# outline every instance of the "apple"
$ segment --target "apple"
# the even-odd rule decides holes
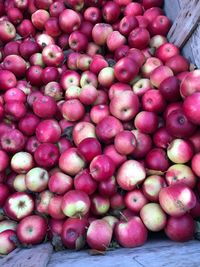
[[[105,214],[109,211],[110,206],[110,202],[108,197],[99,195],[100,194],[95,194],[91,196],[91,210],[92,214],[94,214],[96,216],[101,216]]]
[[[16,234],[14,230],[6,230],[0,233],[0,254],[5,255],[9,254],[11,252],[16,248],[16,245],[13,240],[11,239],[16,237]]]
[[[118,152],[115,147],[115,146],[111,144],[112,145],[107,145],[104,149],[104,154],[110,157],[114,163],[116,167],[119,167],[122,163],[126,161],[126,155],[123,155],[119,153]]]
[[[30,194],[29,194],[22,192],[18,192],[11,194],[7,199],[3,208],[6,215],[11,219],[18,221],[22,220],[24,217],[28,216],[33,213],[34,207],[34,202]]]
[[[28,216],[20,221],[17,227],[17,232],[16,230],[18,240],[23,244],[29,245],[33,245],[41,243],[44,239],[46,235],[47,229],[47,223],[45,219],[40,216],[36,215],[31,215],[33,216]]]
[[[10,22],[14,24],[12,25],[16,25],[20,23],[23,19],[23,14],[18,8],[14,7],[13,7],[9,9],[8,8],[7,15],[7,16]]]
[[[129,220],[127,221],[129,222],[119,221],[116,225],[114,231],[114,235],[118,243],[122,246],[126,248],[132,248],[137,247],[142,245],[146,242],[147,238],[148,232],[146,228],[141,220],[138,216],[135,216]]]
[[[163,63],[165,63],[171,58],[174,56],[179,55],[180,51],[178,47],[171,43],[165,42],[167,43],[165,43],[158,47],[156,51],[155,56],[160,59]]]
[[[37,165],[41,167],[48,168],[55,166],[58,162],[60,154],[59,151],[58,147],[54,144],[48,143],[42,143],[44,144],[40,144],[36,149],[34,153],[34,159]]]
[[[59,195],[61,195],[65,194],[65,193],[73,188],[73,180],[70,176],[63,173],[59,171],[51,175],[48,182],[48,187],[50,191]]]
[[[76,11],[69,9],[65,9],[60,13],[59,18],[59,25],[62,31],[66,33],[70,33],[76,30],[80,27],[81,23],[81,19],[79,15]],[[66,22],[66,18],[68,18],[67,20],[71,22]]]
[[[103,7],[102,10],[102,14],[105,21],[106,22],[111,24],[117,21],[120,15],[120,6],[115,2],[111,1],[107,1]]]
[[[133,84],[132,88],[134,93],[140,97],[144,95],[147,91],[151,89],[151,87],[152,87],[149,79],[145,78],[142,78],[140,79]]]
[[[10,162],[12,170],[18,173],[26,173],[31,169],[33,168],[34,164],[33,158],[31,154],[27,152],[19,152],[15,154],[14,155],[11,159],[11,162]]]
[[[80,190],[84,192],[89,195],[93,194],[96,190],[97,188],[97,183],[93,178],[90,173],[88,169],[84,169],[84,170],[78,173],[74,178],[74,187],[76,190]]]
[[[138,161],[134,160],[127,160],[127,161],[123,163],[120,167],[117,172],[116,177],[117,182],[121,188],[125,190],[130,191],[136,188],[136,186],[140,184],[144,181],[146,177],[146,173],[145,169],[142,164]]]
[[[88,42],[87,37],[86,35],[79,31],[74,31],[70,34],[69,39],[69,47],[75,51],[78,52],[82,52],[86,50]]]
[[[144,54],[141,50],[134,48],[130,48],[128,52],[127,51],[127,56],[136,62],[137,62],[138,66],[140,67],[144,64],[146,59],[145,60],[145,56]]]
[[[65,218],[65,214],[63,212],[61,207],[62,205],[63,198],[62,196],[54,195],[56,196],[52,196],[49,202],[48,207],[48,216],[49,214],[52,218],[57,219],[63,219]]]
[[[28,189],[33,192],[41,192],[46,189],[48,184],[49,176],[48,172],[44,169],[39,167],[34,167],[36,168],[33,168],[26,173],[25,182]]]
[[[150,76],[150,80],[153,86],[155,86],[157,89],[163,81],[169,77],[174,76],[173,72],[172,71],[169,67],[165,66],[160,66],[158,67],[151,72]]]
[[[191,95],[187,96],[183,103],[183,109],[184,113],[187,117],[189,121],[195,124],[199,125],[200,123],[200,117],[198,113],[198,111],[200,104],[200,92],[196,92],[198,93],[194,93]]]
[[[111,158],[104,154],[102,155],[98,155],[92,159],[92,160],[89,167],[90,171],[90,173],[95,180],[99,182],[104,181],[105,181],[111,177],[114,174],[115,170],[115,166]]]
[[[200,132],[198,129],[189,139],[193,146],[194,152],[196,153],[200,152],[200,144],[199,140],[200,142],[199,136]]]
[[[80,84],[82,88],[83,87],[86,85],[91,85],[95,87],[96,89],[98,84],[97,76],[95,74],[90,71],[84,71],[81,76],[80,80]]]
[[[110,110],[111,114],[122,121],[128,121],[134,118],[137,113],[138,113],[139,109],[139,100],[137,95],[132,92],[128,90],[127,91],[123,91],[120,95],[116,95],[111,99],[110,104]]]
[[[83,116],[85,112],[85,109],[82,103],[77,99],[72,99],[65,101],[62,107],[62,111],[63,117],[67,120],[72,121],[76,121],[80,120]]]
[[[166,172],[165,177],[167,184],[170,185],[178,183],[183,183],[187,185],[188,187],[193,188],[196,184],[196,179],[195,175],[193,171],[189,166],[182,164],[173,164],[175,165],[171,165]]]
[[[161,35],[166,36],[171,26],[171,22],[170,22],[169,18],[163,15],[159,15],[153,19],[150,23],[148,27],[148,29],[150,33],[152,36],[155,35]]]
[[[88,210],[89,212],[91,202],[90,199],[86,193],[82,191],[78,190],[69,190],[63,197],[61,207],[64,214],[69,217],[72,218],[80,218],[88,213]]]
[[[147,47],[150,41],[150,35],[147,29],[139,27],[138,27],[134,29],[130,32],[130,33],[128,37],[128,42],[130,47],[141,49],[143,49]]]
[[[43,9],[40,9],[36,11],[31,15],[31,20],[35,28],[39,30],[44,30],[44,26],[46,21],[48,20],[50,16],[49,12]]]
[[[143,15],[143,8],[141,4],[141,3],[132,2],[130,3],[129,4],[125,6],[124,11],[124,15],[127,16],[134,16]]]
[[[5,91],[16,86],[17,84],[16,76],[9,70],[6,70],[0,69],[0,85],[1,91]]]
[[[104,68],[108,67],[108,65],[107,61],[104,59],[105,58],[99,55],[94,55],[91,62],[90,63],[89,67],[90,71],[96,74],[97,74]]]
[[[59,159],[59,168],[63,171],[68,175],[75,175],[79,173],[84,167],[85,165],[85,161],[79,156],[78,151],[76,148],[72,147],[62,153]]]
[[[36,136],[31,136],[33,137],[29,137],[25,146],[26,153],[27,152],[33,154],[37,148],[41,143],[37,140]]]
[[[120,20],[119,29],[120,33],[126,36],[127,34],[128,36],[130,32],[139,25],[137,19],[133,16],[125,16]]]
[[[138,113],[135,118],[134,121],[135,128],[141,132],[141,133],[148,134],[153,133],[157,130],[159,121],[158,122],[158,117],[156,113],[149,111],[142,111]]]
[[[144,224],[147,228],[149,230],[155,232],[159,231],[165,228],[167,221],[167,216],[161,208],[159,204],[157,203],[147,203],[147,204],[143,206],[140,212],[140,216]]]
[[[126,43],[126,39],[123,34],[122,34],[118,31],[114,31],[112,32],[108,35],[106,43],[109,50],[109,51],[113,52],[120,47]]]
[[[62,99],[63,95],[63,91],[62,88],[58,82],[52,82],[54,81],[47,83],[44,89],[44,94],[53,98],[57,101]],[[53,76],[52,74],[52,78],[55,79]]]
[[[194,94],[192,93],[199,92],[200,90],[199,82],[200,80],[200,70],[197,69],[197,70],[192,71],[187,73],[186,71],[186,74],[181,83],[180,88],[180,92],[183,97],[184,98],[188,96]]]
[[[177,183],[161,189],[159,195],[159,202],[162,208],[168,215],[176,217],[182,216],[196,205],[196,197],[192,190],[186,185],[182,183]]]
[[[86,54],[81,54],[77,61],[77,68],[83,71],[89,70],[90,68],[90,64],[92,61],[92,57]]]
[[[102,152],[101,145],[97,139],[92,137],[90,137],[83,139],[80,143],[79,141],[78,148],[77,146],[79,154],[88,162],[91,162],[93,158],[101,154]]]
[[[150,39],[150,43],[149,44],[151,48],[155,48],[156,49],[158,48],[165,43],[167,43],[167,38],[165,36],[159,35],[155,35]]]
[[[173,76],[166,79],[161,83],[159,87],[159,91],[162,95],[167,101],[174,102],[180,100],[181,96],[180,95],[180,83],[177,77]]]
[[[97,23],[101,22],[101,12],[97,7],[91,6],[89,7],[87,7],[84,12],[84,18],[85,20],[90,22],[95,25]]]
[[[184,72],[189,70],[189,61],[184,57],[183,56],[178,54],[179,55],[175,55],[169,58],[165,63],[165,65],[172,69],[173,72],[176,76],[176,74]]]
[[[182,138],[186,138],[192,136],[194,133],[196,129],[196,126],[189,120],[188,115],[187,117],[184,111],[180,109],[174,109],[176,110],[172,110],[170,114],[169,113],[166,119],[166,127],[171,135],[174,137]],[[194,108],[194,101],[192,101],[192,104]],[[196,101],[196,98],[195,99]]]
[[[98,191],[100,194],[101,195],[106,197],[110,197],[116,193],[117,192],[116,181],[116,180],[114,176],[111,176],[108,180],[100,182],[98,186]]]
[[[119,119],[118,119],[113,116],[108,116],[104,118],[97,124],[96,129],[96,134],[99,139],[105,143],[109,143],[113,141],[114,138],[117,134],[118,133],[123,130],[123,128],[122,124]]]
[[[42,214],[46,214],[47,215],[49,214],[48,209],[49,204],[52,197],[53,197],[53,193],[48,190],[45,190],[38,194],[38,197],[37,195],[35,203],[36,207],[36,211]]]
[[[109,223],[102,219],[97,219],[99,220],[94,220],[89,226],[87,230],[86,240],[88,245],[93,249],[100,251],[105,251],[109,246],[110,245],[113,233],[113,231]]]
[[[169,168],[170,163],[167,157],[167,154],[164,149],[158,148],[154,148],[148,152],[145,158],[145,165],[148,169],[153,170],[164,172]]]
[[[21,151],[24,147],[25,143],[25,137],[20,131],[16,129],[12,129],[4,133],[0,138],[0,143],[2,148],[5,152],[14,153]]]
[[[50,45],[45,46],[43,50],[42,51],[42,58],[44,62],[47,66],[52,66],[57,67],[61,64],[64,59],[64,54],[60,47],[54,44],[50,44]]]
[[[110,24],[104,23],[99,23],[95,24],[95,25],[92,30],[92,37],[94,41],[97,45],[105,45],[107,41],[107,39],[109,35],[113,30],[112,26]]]
[[[72,134],[73,140],[77,147],[83,140],[84,140],[88,138],[96,138],[95,128],[93,124],[89,122],[85,121],[81,121],[77,123],[76,124],[73,129]]]
[[[136,139],[133,133],[130,131],[125,130],[118,133],[115,137],[114,141],[114,145],[118,153],[123,154],[121,155],[126,155],[130,154],[135,150],[136,146]]]
[[[194,238],[195,228],[195,223],[191,215],[189,214],[185,214],[177,218],[175,217],[170,217],[165,228],[165,232],[168,237],[172,240],[178,242],[183,242],[191,240]]]
[[[141,68],[142,74],[145,78],[150,78],[151,73],[157,68],[160,66],[164,65],[163,64],[161,60],[155,57],[148,57],[146,61]]]
[[[143,207],[145,205],[149,202],[148,201],[140,189],[136,189],[126,193],[124,200],[127,208],[132,211],[136,213],[135,214],[139,213],[140,211]]]
[[[1,35],[0,39],[2,42],[6,42],[6,43],[14,39],[16,35],[16,30],[13,24],[7,20],[3,21],[4,20],[0,21],[0,37]]]
[[[98,75],[98,81],[101,86],[109,88],[113,83],[115,79],[114,70],[112,67],[106,67],[102,69],[101,70]]]
[[[136,77],[139,72],[139,67],[136,62],[129,57],[123,57],[125,58],[121,58],[115,65],[114,68],[114,72],[115,76],[119,82],[125,83],[129,83],[130,82]]]
[[[142,158],[151,150],[152,146],[152,141],[149,135],[143,133],[138,130],[132,130],[133,133],[136,139],[136,147],[132,154],[133,157],[137,159],[141,159]]]
[[[167,149],[167,155],[170,160],[175,163],[185,163],[189,161],[192,157],[194,152],[193,153],[193,148],[191,143],[185,140],[181,139],[174,139],[169,145]]]
[[[159,193],[162,188],[167,186],[165,179],[161,176],[157,175],[149,175],[145,180],[142,186],[142,190],[145,197],[150,201],[154,202],[158,202],[159,198]]]
[[[68,218],[64,223],[62,227],[61,236],[62,241],[65,247],[66,247],[69,249],[74,249],[79,250],[83,248],[85,244],[86,233],[88,225],[88,223],[86,219],[84,218]]]
[[[36,99],[33,103],[33,110],[35,114],[36,115],[41,118],[51,118],[55,115],[57,111],[57,107],[56,102],[52,97],[48,96],[43,96],[43,95],[36,98]]]
[[[159,90],[153,89],[148,89],[150,90],[146,91],[142,97],[142,106],[145,111],[148,111],[158,113],[156,114],[163,112],[166,106],[166,102],[164,97]]]

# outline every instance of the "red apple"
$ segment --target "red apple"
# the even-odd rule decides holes
[[[73,129],[72,134],[73,140],[76,146],[78,147],[79,144],[84,140],[88,138],[94,138],[96,139],[95,127],[94,126],[91,122],[83,121],[77,122]]]
[[[191,164],[192,169],[197,176],[200,176],[199,166],[198,163],[199,165],[200,153],[198,153],[194,155],[192,159]]]
[[[128,248],[132,248],[143,245],[146,242],[148,233],[146,228],[139,217],[135,216],[136,217],[131,218],[128,222],[120,221],[116,224],[114,231],[115,237],[118,243],[122,246]]]
[[[54,174],[50,176],[50,178],[48,182],[48,187],[50,191],[59,195],[65,194],[65,193],[73,188],[73,180],[70,176],[65,174],[61,172],[55,172]]]
[[[167,153],[168,157],[172,162],[177,163],[185,163],[189,161],[192,158],[193,154],[193,149],[192,144],[185,140],[181,139],[174,139],[169,145],[167,149]]]
[[[137,214],[143,207],[145,205],[149,202],[148,201],[144,195],[141,190],[137,189],[134,190],[126,193],[124,200],[127,208],[132,211],[136,213]]]
[[[14,230],[6,230],[0,233],[0,254],[5,255],[9,254],[11,252],[16,248],[16,245],[13,240],[11,239],[16,237],[16,234]]]
[[[94,214],[96,216],[101,216],[105,214],[109,211],[110,206],[110,202],[108,197],[99,195],[100,194],[95,194],[91,196],[91,210],[92,214]]]
[[[79,218],[87,214],[90,208],[90,200],[88,196],[85,192],[78,190],[72,190],[68,192],[63,196],[62,205],[62,210],[65,215],[71,218]]]
[[[191,189],[186,185],[181,183],[177,183],[168,187],[162,188],[159,194],[159,201],[162,208],[168,215],[176,217],[182,216],[196,205],[196,199],[195,195]]]
[[[59,16],[59,25],[62,31],[66,33],[70,33],[76,30],[80,27],[81,21],[81,19],[78,13],[73,10],[69,9],[66,9],[62,11]]]
[[[143,49],[147,47],[150,41],[150,36],[149,32],[144,28],[138,27],[134,29],[130,32],[128,39],[128,42],[130,46],[131,47],[141,49]]]
[[[31,215],[33,216],[29,216],[21,220],[17,227],[17,237],[22,244],[31,245],[33,245],[41,243],[44,239],[46,235],[47,229],[47,224],[45,219],[37,215]]]
[[[76,190],[80,190],[84,192],[89,195],[93,194],[96,190],[97,188],[97,183],[93,178],[90,173],[88,169],[84,169],[84,170],[78,173],[74,178],[74,187]]]
[[[52,197],[49,202],[48,207],[48,213],[52,218],[57,219],[63,219],[65,218],[65,214],[63,212],[61,207],[62,205],[63,197],[61,196],[56,195]]]
[[[200,91],[199,80],[200,82],[200,70],[194,70],[194,71],[186,73],[186,74],[181,83],[180,88],[181,95],[184,97],[186,97],[193,94],[193,93],[198,92]]]

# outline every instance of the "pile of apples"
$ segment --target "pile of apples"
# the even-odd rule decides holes
[[[163,13],[164,0],[143,0],[139,1],[123,0],[0,0],[0,209],[0,254],[8,254],[18,246],[29,246],[50,240],[52,244],[71,249],[89,248],[99,251],[106,251],[116,243],[123,247],[134,247],[142,245],[147,241],[148,233],[163,231],[173,241],[186,241],[194,238],[196,223],[200,215],[200,70],[191,69],[191,64],[180,53],[180,49],[168,41],[166,37],[171,25],[170,21]]]

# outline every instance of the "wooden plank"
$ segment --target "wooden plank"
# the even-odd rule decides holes
[[[164,9],[165,13],[172,22],[175,20],[180,9],[179,1],[177,0],[178,1],[170,0],[165,0],[164,5]]]
[[[195,267],[200,267],[200,245],[199,241],[192,241],[184,243],[177,243],[169,240],[163,239],[161,240],[152,240],[146,243],[144,246],[132,249],[125,249],[123,248],[108,252],[103,256],[90,256],[87,251],[73,252],[68,250],[52,254],[50,261],[47,267],[64,267],[68,266],[73,267],[83,267],[87,266],[94,267],[120,267],[124,266],[129,267],[175,267],[173,266],[180,267],[186,266]]]
[[[187,41],[190,37],[197,26],[200,18],[200,1],[198,0],[189,0],[188,3],[183,6],[182,7],[169,32],[168,35],[168,39],[173,43],[180,47],[184,47],[183,46]]]
[[[0,266],[3,267],[46,267],[48,263],[53,250],[52,246],[48,243],[44,244],[43,244],[36,246],[35,246],[29,249],[17,249],[2,259],[0,259]]]

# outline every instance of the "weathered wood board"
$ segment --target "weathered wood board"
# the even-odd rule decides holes
[[[165,3],[165,7],[164,5],[165,12],[172,22],[178,20],[179,26],[178,28],[182,39],[185,42],[188,37],[190,37],[182,49],[182,54],[198,67],[200,68],[200,30],[199,21],[200,13],[198,10],[200,5],[200,1],[198,0],[166,0]],[[178,33],[176,29],[176,33],[171,36],[171,34],[174,29],[173,27],[169,34],[169,40],[176,43],[177,39],[176,36]],[[187,28],[191,30],[191,32],[189,32],[187,36],[184,36],[184,32]],[[194,11],[196,12],[195,14],[192,12],[192,17],[191,19],[190,12],[185,11],[185,10],[190,7],[190,11]],[[186,13],[189,20],[182,20]],[[196,20],[198,21],[194,22],[195,26],[193,26],[193,23],[194,15]],[[182,8],[182,14],[179,13]],[[193,27],[194,28],[196,29],[192,32]],[[179,38],[178,43],[180,40]]]
[[[131,267],[188,267],[186,266],[195,267],[200,267],[200,245],[199,241],[192,241],[184,243],[178,243],[167,240],[155,240],[146,243],[144,246],[138,248],[132,249],[118,249],[113,251],[107,252],[107,254],[103,256],[90,256],[87,251],[76,252],[66,251],[59,252],[52,254],[52,256],[47,267],[88,267],[124,267],[122,266]]]
[[[52,254],[53,250],[52,246],[48,243],[44,244],[42,244],[29,249],[17,249],[8,255],[0,259],[0,267],[46,267]]]

